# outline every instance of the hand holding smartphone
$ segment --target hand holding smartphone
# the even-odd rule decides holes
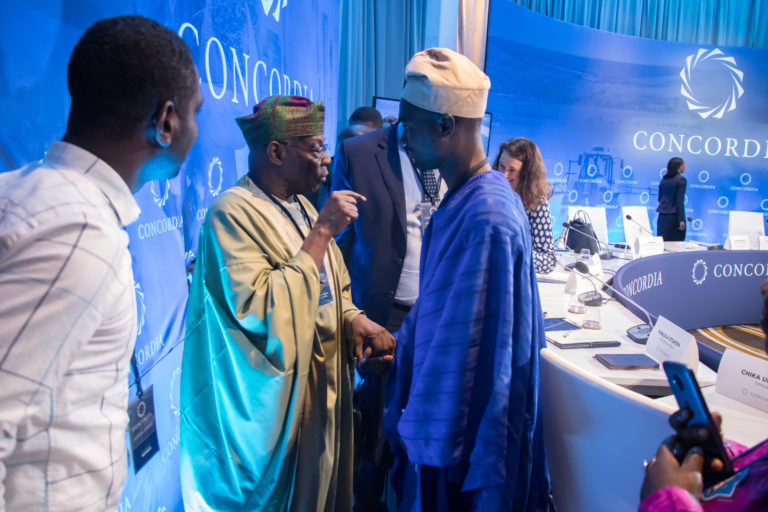
[[[702,426],[706,428],[708,433],[704,441],[697,443],[704,451],[704,463],[702,475],[705,489],[733,475],[734,471],[730,460],[724,446],[719,430],[712,417],[700,389],[693,371],[686,365],[678,362],[666,361],[663,366],[673,393],[680,408],[687,408],[693,413],[686,426]],[[691,446],[677,445],[673,451],[678,461],[682,461]],[[713,459],[721,460],[724,468],[720,471],[716,472],[711,469]]]

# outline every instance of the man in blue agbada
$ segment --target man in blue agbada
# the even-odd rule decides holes
[[[394,339],[385,329],[370,321],[351,301],[349,278],[340,252],[332,238],[357,216],[356,202],[366,199],[352,191],[332,193],[319,215],[303,195],[315,192],[327,175],[328,158],[323,139],[324,106],[299,96],[273,96],[258,104],[251,115],[236,119],[250,148],[249,172],[213,202],[202,229],[187,316],[181,391],[181,477],[186,510],[199,511],[352,511],[352,358],[364,355],[387,365],[394,348]]]
[[[432,216],[423,240],[420,268],[419,298],[397,335],[398,347],[389,376],[384,427],[397,459],[393,479],[401,511],[546,510],[549,491],[539,400],[539,349],[545,346],[544,325],[533,264],[529,225],[522,203],[502,174],[489,168],[480,133],[480,119],[484,113],[491,80],[465,57],[450,50],[435,48],[416,54],[406,68],[406,82],[402,95],[400,119],[405,129],[403,143],[418,169],[438,168],[449,188],[438,210]]]

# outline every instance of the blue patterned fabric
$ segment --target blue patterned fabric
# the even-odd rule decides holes
[[[388,439],[398,449],[398,465],[425,465],[447,468],[452,483],[474,496],[474,510],[545,510],[549,486],[539,405],[539,351],[545,344],[544,326],[533,263],[529,225],[521,202],[500,172],[490,171],[473,177],[452,194],[447,196],[429,224],[422,246],[419,298],[399,331],[396,359],[388,377],[387,406],[384,423]],[[400,489],[400,495],[413,495],[413,489]],[[405,487],[417,485],[413,479],[406,479]],[[422,510],[416,503],[411,510]]]

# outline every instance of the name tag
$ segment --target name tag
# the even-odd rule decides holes
[[[730,250],[750,250],[750,244],[749,237],[745,235],[731,235],[726,239],[725,249]]]
[[[636,239],[634,246],[636,258],[655,255],[663,254],[664,248],[663,238],[659,236],[641,236]]]
[[[735,400],[763,411],[768,412],[768,362],[734,349],[726,349],[722,357],[717,374],[716,391]]]
[[[333,301],[333,296],[325,268],[324,263],[323,263],[320,269],[319,276],[321,287],[320,295],[319,300],[319,306],[323,306]]]
[[[439,201],[434,204],[430,202],[423,202],[419,203],[419,207],[421,218],[421,230],[422,236],[424,236],[432,216],[439,206]]]
[[[652,330],[646,345],[646,352],[657,361],[662,362],[669,360],[688,364],[694,372],[697,371],[699,358],[698,347],[694,336],[659,314],[657,321]]]
[[[140,396],[128,403],[129,423],[128,427],[134,470],[136,474],[159,450],[159,446],[155,422],[152,385],[148,388]]]

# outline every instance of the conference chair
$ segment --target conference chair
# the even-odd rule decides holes
[[[654,232],[650,225],[648,210],[645,206],[621,206],[621,214],[625,241],[633,246],[635,240],[642,236],[653,236]],[[628,214],[631,219],[627,219]]]
[[[663,404],[592,375],[546,348],[541,350],[541,396],[547,457],[551,478],[553,496],[558,512],[584,512],[602,510],[615,512],[636,511],[640,501],[639,495],[644,475],[644,461],[653,456],[662,440],[674,432],[668,423],[668,417],[677,408]]]
[[[763,212],[738,211],[734,210],[729,213],[729,225],[728,236],[738,236],[740,235],[747,236],[750,245],[750,249],[759,249],[759,237],[765,235],[765,222]]]

